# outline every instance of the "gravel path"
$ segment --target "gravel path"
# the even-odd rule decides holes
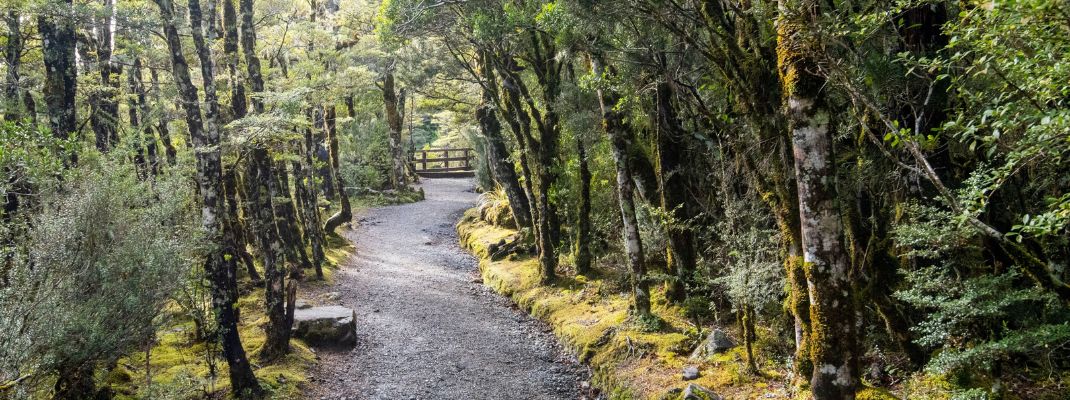
[[[341,293],[338,303],[353,308],[357,314],[358,345],[353,351],[319,353],[321,360],[313,372],[308,392],[313,399],[573,399],[584,397],[580,390],[589,373],[564,352],[546,326],[515,309],[511,302],[477,283],[477,260],[459,248],[453,224],[477,199],[469,179],[425,179],[423,185],[427,200],[412,204],[374,208],[356,217],[354,228],[344,233],[356,245],[356,254],[336,273],[334,286],[325,290]]]

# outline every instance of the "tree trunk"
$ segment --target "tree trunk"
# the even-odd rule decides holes
[[[512,80],[509,76],[504,76],[502,99],[503,107],[501,114],[514,134],[518,148],[517,153],[523,179],[521,184],[528,206],[533,229],[538,232],[539,227],[537,223],[539,220],[533,186],[534,178],[530,165],[531,161],[528,156],[530,149],[527,141],[530,136],[530,118],[523,110],[519,100],[519,90],[513,85],[506,84]],[[494,84],[491,80],[487,85]],[[493,88],[496,86],[488,86]]]
[[[809,285],[811,328],[811,357],[814,367],[810,388],[815,399],[854,399],[858,383],[858,332],[850,264],[846,251],[843,224],[837,204],[835,159],[833,153],[834,123],[824,93],[825,79],[816,74],[817,64],[812,55],[818,51],[805,31],[820,13],[820,6],[816,0],[781,0],[777,28],[778,62],[795,162],[795,174],[798,191],[804,267]]]
[[[239,62],[239,38],[237,18],[237,12],[234,6],[234,0],[222,0],[223,6],[224,50],[225,60],[231,92],[231,111],[234,120],[247,115],[248,106],[244,85],[241,81],[238,70]]]
[[[69,367],[62,367],[57,370],[57,379],[54,385],[54,389],[53,400],[81,400],[89,398],[94,398],[96,394],[96,385],[94,379],[94,369],[92,364],[79,366]]]
[[[177,161],[177,151],[170,136],[170,132],[168,126],[169,118],[163,116],[157,123],[157,130],[160,141],[164,148],[167,162],[169,166],[174,166]],[[158,75],[156,69],[150,67],[150,78],[152,83],[154,102],[157,104],[161,104],[159,82]]]
[[[556,128],[552,129],[545,127],[546,123],[521,79],[508,67],[501,67],[505,100],[508,110],[518,122],[518,142],[534,153],[534,160],[525,156],[524,161],[530,164],[524,172],[529,177],[537,177],[536,184],[532,186],[533,208],[533,218],[539,255],[540,271],[540,283],[545,285],[552,283],[556,279],[557,257],[556,249],[559,226],[555,209],[550,202],[550,190],[556,175],[552,172],[556,150],[556,144],[546,144],[547,141],[556,142]],[[531,136],[530,127],[533,115],[542,137],[538,140]],[[516,61],[506,60],[508,66]],[[523,110],[526,102],[528,111]]]
[[[191,79],[188,65],[182,51],[180,37],[177,29],[171,0],[155,0],[161,12],[165,36],[171,58],[174,79],[179,91],[179,103],[185,110],[186,120],[195,150],[198,190],[202,198],[202,224],[208,238],[216,241],[217,247],[211,251],[205,263],[205,269],[209,278],[212,301],[220,331],[224,357],[228,364],[232,391],[239,396],[259,396],[262,392],[245,354],[237,328],[237,316],[233,307],[236,283],[233,260],[229,253],[233,245],[232,235],[221,220],[226,217],[221,199],[222,191],[222,170],[219,146],[221,137],[213,125],[206,131],[201,115],[197,90]],[[200,29],[199,16],[193,30],[197,37]],[[199,54],[208,55],[209,48],[201,46]],[[192,4],[199,0],[191,0],[191,15],[193,10]],[[206,57],[209,61],[207,68],[210,73],[210,57]],[[210,74],[206,80],[206,84],[212,80]]]
[[[389,132],[389,146],[393,163],[390,175],[392,187],[397,190],[403,190],[407,189],[407,180],[405,172],[405,159],[402,141],[402,122],[398,107],[399,103],[395,88],[395,83],[393,71],[387,71],[383,79],[382,90],[385,110]]]
[[[672,84],[667,78],[657,84],[656,97],[658,127],[657,131],[658,175],[660,183],[660,203],[665,212],[672,216],[674,224],[668,227],[668,239],[667,253],[669,272],[673,277],[669,282],[666,297],[675,302],[683,301],[687,294],[687,287],[693,283],[693,276],[696,263],[693,235],[690,229],[685,225],[692,216],[686,200],[687,185],[685,176],[687,144],[687,136],[677,117],[675,107],[673,103],[674,91]]]
[[[20,81],[20,76],[19,72],[23,47],[20,18],[17,12],[12,10],[7,12],[3,17],[8,28],[7,41],[4,51],[7,68],[3,93],[4,97],[4,120],[11,122],[17,121],[22,118],[23,108],[21,104]]]
[[[70,19],[58,16],[47,16],[43,14],[38,17],[38,30],[42,37],[43,61],[46,66],[43,94],[48,109],[49,126],[54,137],[64,140],[71,138],[76,132],[77,126],[75,106],[77,74],[75,59],[76,38],[74,24]],[[73,0],[57,0],[53,5],[67,9],[71,8]],[[69,165],[77,162],[77,154],[73,152],[66,158]]]
[[[624,234],[625,248],[631,273],[635,312],[638,317],[651,317],[649,283],[646,278],[644,253],[637,220],[634,196],[635,188],[629,168],[628,150],[634,145],[630,142],[631,134],[622,112],[613,109],[620,99],[616,94],[599,89],[597,92],[603,121],[603,127],[609,137],[616,168],[617,189]],[[613,74],[605,69],[596,55],[592,60],[592,67],[596,75]]]
[[[265,147],[253,150],[248,178],[256,188],[250,186],[250,197],[254,197],[257,205],[254,209],[257,241],[264,260],[265,274],[265,299],[269,323],[265,344],[262,350],[262,356],[267,359],[274,359],[289,352],[290,328],[292,324],[292,316],[286,312],[287,305],[286,268],[287,261],[294,262],[304,253],[300,240],[295,239],[294,216],[285,166],[274,166]],[[256,40],[252,0],[240,0],[241,28],[241,46],[246,59],[248,79],[251,85],[252,102],[255,113],[264,113],[263,102],[257,97],[264,89],[259,60],[255,50]]]
[[[497,83],[491,66],[487,65],[485,52],[481,53],[480,66],[484,81],[481,104],[476,110],[476,118],[479,124],[483,135],[487,142],[487,153],[488,163],[495,180],[503,189],[509,201],[510,209],[519,228],[532,227],[530,205],[524,193],[511,160],[508,148],[501,133],[501,125],[495,112],[496,95],[494,93]]]
[[[285,296],[286,265],[287,257],[284,242],[277,226],[274,199],[279,198],[279,189],[267,150],[260,145],[251,150],[246,176],[248,196],[255,214],[252,217],[257,244],[262,256],[265,273],[265,293],[266,311],[269,321],[266,331],[267,337],[261,351],[261,357],[267,360],[273,360],[290,352],[289,341],[290,337],[289,324],[286,317]]]
[[[577,135],[576,143],[579,166],[579,195],[580,201],[577,219],[577,230],[574,259],[577,275],[587,275],[591,270],[591,264],[592,258],[590,250],[591,234],[591,221],[590,217],[591,211],[591,184],[592,175],[588,164],[586,148],[582,137]]]
[[[113,63],[112,56],[114,45],[112,27],[114,15],[114,0],[102,0],[106,15],[97,25],[96,42],[97,65],[101,86],[100,90],[95,97],[96,110],[91,121],[93,130],[96,136],[96,147],[102,152],[106,152],[118,145],[118,103],[117,99],[120,89],[120,79],[121,67]]]
[[[316,186],[313,172],[315,143],[313,132],[317,129],[327,129],[325,120],[322,116],[324,112],[318,108],[312,118],[313,126],[305,131],[304,140],[297,144],[300,160],[292,162],[296,182],[297,196],[299,204],[300,217],[305,238],[309,242],[312,252],[312,263],[318,278],[324,278],[322,267],[325,260],[325,255],[324,251],[325,239],[319,212]],[[334,105],[329,106],[333,113]]]
[[[280,161],[275,166],[275,178],[277,182],[278,191],[276,195],[275,210],[278,219],[276,223],[285,247],[286,254],[291,264],[290,276],[294,278],[303,277],[303,269],[312,269],[313,265],[308,257],[297,223],[297,218],[295,202],[290,187],[289,173],[284,162]]]
[[[336,228],[344,223],[349,222],[352,218],[352,212],[349,200],[348,195],[345,191],[345,186],[344,181],[339,171],[339,147],[337,137],[337,131],[335,123],[336,117],[334,107],[328,109],[325,118],[327,128],[327,140],[329,144],[330,170],[332,176],[337,190],[340,204],[340,210],[325,221],[324,231],[329,233],[334,231]]]
[[[144,91],[141,85],[141,71],[140,59],[135,59],[127,76],[127,83],[131,94],[128,98],[128,114],[129,124],[134,132],[134,145],[136,154],[135,159],[138,165],[141,178],[146,179],[150,176],[158,175],[158,167],[156,145],[156,141],[150,125],[141,119],[147,115],[147,106]]]
[[[241,35],[241,44],[242,50],[245,56],[247,73],[251,90],[251,102],[253,106],[253,111],[257,113],[262,113],[264,109],[262,100],[259,97],[264,89],[264,82],[262,77],[260,60],[256,53],[256,37],[254,19],[253,0],[240,0],[239,4],[241,17],[240,27]]]

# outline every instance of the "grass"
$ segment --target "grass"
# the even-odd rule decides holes
[[[462,245],[480,258],[480,269],[485,284],[497,292],[510,297],[522,309],[550,325],[556,336],[584,362],[590,365],[594,373],[593,383],[613,399],[670,399],[679,397],[678,392],[689,383],[695,383],[731,399],[760,398],[771,392],[786,397],[785,372],[781,366],[768,363],[760,365],[760,374],[747,374],[741,347],[705,360],[694,361],[687,359],[700,338],[680,307],[671,305],[660,289],[654,292],[653,311],[660,319],[660,329],[652,331],[649,324],[638,323],[631,318],[629,310],[631,299],[619,286],[620,277],[603,268],[589,276],[559,276],[553,286],[539,286],[538,281],[538,264],[535,258],[514,256],[500,261],[491,261],[488,256],[488,247],[512,235],[515,231],[495,226],[482,220],[478,209],[468,211],[457,226]],[[681,376],[682,368],[693,364],[700,368],[701,378],[685,382]]]

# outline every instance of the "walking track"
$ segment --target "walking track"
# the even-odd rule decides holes
[[[357,316],[358,345],[351,351],[334,352],[320,351],[321,362],[314,368],[308,391],[313,399],[581,399],[580,387],[588,372],[564,352],[545,326],[512,307],[512,303],[477,283],[477,260],[460,249],[453,225],[464,210],[474,205],[478,195],[472,191],[473,183],[467,179],[426,179],[422,185],[427,199],[419,203],[370,209],[357,216],[352,230],[341,229],[356,248],[355,254],[336,273],[333,286],[325,290],[341,293],[341,299],[333,302],[355,309]]]

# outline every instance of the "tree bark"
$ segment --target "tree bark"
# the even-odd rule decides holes
[[[285,250],[286,246],[277,226],[274,202],[279,196],[275,173],[271,167],[271,161],[267,151],[261,144],[251,150],[246,177],[248,188],[248,197],[254,211],[253,222],[257,245],[261,250],[265,273],[265,304],[269,322],[266,331],[267,337],[261,351],[261,357],[267,360],[274,360],[290,351],[289,343],[291,322],[287,320],[285,301],[286,269],[287,254]]]
[[[505,99],[509,111],[518,122],[519,142],[534,153],[534,160],[526,157],[524,161],[531,164],[525,173],[536,178],[536,184],[532,185],[533,209],[533,218],[539,254],[540,272],[540,284],[547,285],[552,283],[556,278],[559,223],[554,205],[550,202],[550,189],[556,179],[556,174],[552,172],[555,163],[557,134],[556,117],[550,118],[543,116],[523,82],[513,69],[515,61],[506,58],[498,69],[502,74]],[[534,120],[540,134],[539,140],[531,135],[530,124]],[[546,124],[554,124],[552,129]],[[527,112],[524,108],[526,103]]]
[[[817,74],[817,64],[814,55],[817,49],[805,31],[820,13],[820,4],[815,0],[780,0],[780,14],[776,23],[778,63],[795,163],[795,173],[798,192],[804,267],[809,285],[811,331],[810,344],[813,367],[811,390],[815,399],[854,399],[858,384],[858,330],[850,264],[845,246],[844,229],[837,203],[836,180],[836,161],[833,154],[834,122],[824,94],[825,79]]]
[[[174,166],[177,161],[177,150],[171,138],[168,123],[168,118],[165,117],[158,120],[156,129],[159,136],[160,141],[164,148],[167,162],[169,166]],[[152,83],[154,102],[160,105],[160,92],[158,75],[156,69],[150,69],[150,78]]]
[[[13,10],[7,12],[3,17],[8,29],[7,42],[4,48],[5,62],[7,67],[4,90],[4,120],[11,122],[17,121],[22,118],[23,107],[21,103],[20,84],[20,74],[21,54],[24,47],[19,14]]]
[[[616,168],[617,191],[624,233],[625,249],[631,276],[634,299],[634,309],[637,316],[644,317],[651,317],[649,283],[646,278],[644,250],[639,231],[634,198],[635,187],[629,168],[628,150],[632,147],[630,129],[625,120],[623,113],[613,108],[619,102],[619,96],[611,92],[600,89],[597,91],[603,123],[603,128],[609,137]],[[597,76],[611,76],[612,72],[604,68],[597,55],[592,58],[592,69]]]
[[[381,88],[383,95],[385,111],[389,130],[389,144],[392,160],[392,168],[390,172],[390,176],[392,187],[397,190],[403,190],[407,189],[407,178],[405,172],[405,159],[402,141],[402,120],[399,111],[399,102],[395,87],[395,81],[393,71],[386,71]]]
[[[127,77],[128,86],[132,95],[128,99],[128,113],[129,123],[135,135],[134,146],[138,159],[145,153],[145,158],[138,163],[141,170],[142,178],[158,175],[157,143],[152,128],[144,119],[148,114],[148,107],[143,85],[140,58],[135,58]]]
[[[591,221],[590,217],[591,211],[591,184],[592,175],[588,164],[586,147],[581,136],[577,135],[576,143],[579,166],[579,194],[580,202],[578,210],[574,260],[577,274],[585,275],[591,272],[591,264],[592,258],[590,250],[591,236]]]
[[[75,102],[77,75],[75,60],[76,37],[73,21],[67,18],[42,15],[38,17],[38,30],[42,37],[43,60],[46,67],[43,94],[47,107],[50,128],[53,136],[62,140],[70,139],[75,135],[77,127]],[[72,5],[73,0],[57,0],[52,5],[69,9]],[[77,163],[77,154],[73,152],[67,156],[68,165]]]
[[[96,137],[96,147],[102,152],[106,152],[117,146],[119,141],[118,132],[118,103],[117,99],[120,89],[120,79],[121,67],[113,63],[112,56],[114,46],[112,26],[114,15],[114,0],[101,0],[106,11],[106,15],[97,23],[96,41],[97,67],[101,85],[101,89],[93,98],[95,106],[95,112],[91,120],[91,124]]]
[[[205,269],[209,278],[212,301],[220,331],[224,357],[228,364],[232,391],[239,396],[259,396],[262,392],[245,354],[237,328],[238,321],[234,307],[236,288],[233,259],[230,254],[233,243],[232,235],[221,220],[226,217],[221,199],[222,185],[222,170],[219,146],[220,136],[214,126],[206,130],[202,119],[197,90],[192,82],[175,23],[175,17],[171,0],[154,0],[160,9],[165,36],[171,60],[174,79],[179,91],[179,103],[185,110],[186,120],[195,150],[198,190],[202,198],[202,224],[207,236],[216,242],[217,246],[209,254],[205,264]],[[205,47],[198,52],[206,54],[209,50]],[[192,31],[196,32],[200,29],[199,22]]]
[[[481,103],[476,110],[476,117],[483,135],[487,142],[487,155],[490,168],[496,182],[501,186],[509,201],[510,209],[519,228],[532,227],[530,205],[517,176],[504,138],[501,133],[501,126],[495,111],[497,82],[492,67],[487,63],[485,51],[480,53],[480,69],[484,79]]]
[[[238,70],[239,62],[239,40],[237,12],[234,6],[234,0],[222,0],[223,6],[224,52],[231,92],[231,111],[234,120],[246,115],[248,111],[248,105],[244,85],[241,81]]]
[[[683,301],[687,294],[687,287],[693,284],[693,277],[696,261],[693,235],[690,229],[683,225],[692,217],[686,198],[687,185],[685,175],[685,163],[687,148],[687,137],[676,114],[672,83],[666,78],[657,84],[656,97],[658,127],[657,131],[658,175],[660,183],[660,205],[673,219],[674,225],[668,227],[668,244],[667,249],[668,269],[673,278],[669,282],[666,297],[677,302]]]
[[[339,148],[337,136],[335,108],[328,108],[325,118],[327,128],[327,141],[329,144],[329,154],[331,166],[330,171],[336,187],[340,204],[340,210],[325,221],[324,231],[329,233],[333,232],[336,228],[344,223],[349,222],[352,218],[352,212],[348,196],[345,190],[344,180],[339,172]]]
[[[313,172],[315,143],[313,131],[317,129],[327,129],[325,118],[321,117],[324,113],[321,109],[317,109],[312,117],[313,125],[305,131],[303,140],[296,144],[301,157],[300,161],[293,161],[292,166],[296,181],[296,192],[304,236],[309,243],[312,251],[312,263],[318,278],[324,278],[322,267],[325,260],[325,255],[324,251],[325,239],[319,212],[316,186]],[[329,108],[334,112],[332,104]]]

